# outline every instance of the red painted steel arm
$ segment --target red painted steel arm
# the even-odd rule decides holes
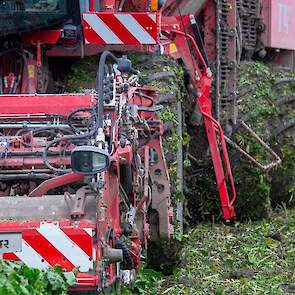
[[[196,42],[194,37],[186,33],[184,29],[182,30],[182,24],[187,24],[189,16],[185,15],[181,21],[179,18],[163,18],[162,31],[171,41],[164,45],[164,52],[176,58],[181,58],[191,77],[192,82],[198,90],[198,95],[195,100],[203,117],[207,135],[215,173],[216,180],[224,218],[226,220],[230,220],[236,216],[233,204],[236,198],[236,192],[229,159],[227,151],[226,144],[221,126],[212,116],[212,103],[210,98],[210,94],[212,81],[212,75],[210,69],[207,65]],[[229,196],[228,183],[230,187],[231,197]],[[222,157],[219,146],[219,141],[221,145]],[[174,46],[171,52],[171,44]],[[180,23],[177,25],[177,20]]]
[[[49,190],[65,185],[80,181],[83,181],[84,177],[83,175],[75,173],[69,173],[63,175],[52,178],[43,182],[37,187],[29,194],[29,197],[41,197],[49,191]]]
[[[196,99],[199,109],[203,116],[205,126],[209,144],[211,154],[214,167],[215,175],[221,203],[223,214],[225,220],[229,220],[235,217],[235,211],[233,205],[236,198],[236,192],[229,159],[223,132],[221,127],[219,123],[214,119],[211,112],[212,106],[210,98],[209,99],[212,78],[207,77],[202,77],[203,86],[200,90],[199,95]],[[230,200],[227,185],[227,177],[229,180],[232,195]],[[223,159],[222,159],[218,143],[217,135],[218,133],[221,144]],[[223,167],[223,161],[224,162],[225,170]]]

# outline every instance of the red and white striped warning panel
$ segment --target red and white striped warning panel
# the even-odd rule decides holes
[[[158,16],[154,13],[84,13],[83,18],[84,36],[86,44],[97,44],[104,45],[108,44],[113,45],[149,45],[157,44],[158,36]]]
[[[42,270],[46,269],[53,266],[59,265],[68,272],[75,268],[82,272],[88,272],[93,270],[94,253],[93,246],[93,228],[82,228],[64,227],[62,228],[57,225],[50,223],[41,223],[40,227],[27,229],[23,229],[21,233],[21,243],[20,248],[18,251],[10,253],[3,253],[3,260],[10,260],[21,261],[28,266]]]

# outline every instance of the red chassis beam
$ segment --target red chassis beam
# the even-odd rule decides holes
[[[4,117],[12,117],[17,119],[17,115],[27,115],[29,119],[31,116],[48,115],[59,115],[68,116],[69,113],[79,108],[92,107],[97,99],[93,96],[81,94],[64,94],[52,95],[48,94],[44,95],[34,95],[18,94],[16,95],[0,95],[0,110],[1,108],[0,120]]]

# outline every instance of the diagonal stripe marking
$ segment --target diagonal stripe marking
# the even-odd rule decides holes
[[[123,43],[110,29],[96,14],[84,14],[84,19],[95,32],[108,44],[123,44]]]
[[[90,257],[70,239],[60,228],[56,227],[42,227],[37,229],[39,232],[41,234],[60,252],[74,265],[82,272],[87,272],[93,268],[93,262],[89,259]]]
[[[148,15],[154,22],[156,25],[156,14],[148,14]]]
[[[23,239],[41,256],[52,266],[59,265],[64,269],[68,270],[66,271],[71,271],[75,266],[61,253],[42,235],[35,229],[30,229],[23,231]]]
[[[132,15],[128,14],[115,14],[116,17],[141,44],[156,44],[156,43],[155,39],[151,37],[151,36],[135,19]]]
[[[62,228],[62,230],[76,245],[80,248],[90,257],[92,257],[92,235],[88,233],[85,229],[71,228]]]
[[[158,32],[157,27],[157,23],[154,22],[148,14],[139,14],[133,13],[132,15],[137,22],[144,28],[148,28],[147,32],[153,39],[157,40]]]
[[[33,268],[37,268],[41,270],[44,270],[50,267],[50,265],[44,259],[44,258],[39,255],[26,241],[22,240],[22,250],[23,251],[14,253],[22,262],[28,266]]]
[[[141,43],[128,31],[128,30],[115,16],[114,14],[100,14],[99,16],[102,21],[121,39],[124,44],[132,45],[135,44],[137,45]]]
[[[91,228],[84,228],[84,231],[89,235],[92,237],[93,237],[93,229]]]
[[[5,260],[20,261],[19,257],[16,256],[15,253],[11,252],[12,253],[3,253],[3,255],[2,259]]]

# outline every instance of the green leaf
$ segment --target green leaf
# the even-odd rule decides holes
[[[75,285],[76,282],[76,278],[73,272],[66,272],[62,274],[64,275],[64,276],[68,285],[71,286]]]

